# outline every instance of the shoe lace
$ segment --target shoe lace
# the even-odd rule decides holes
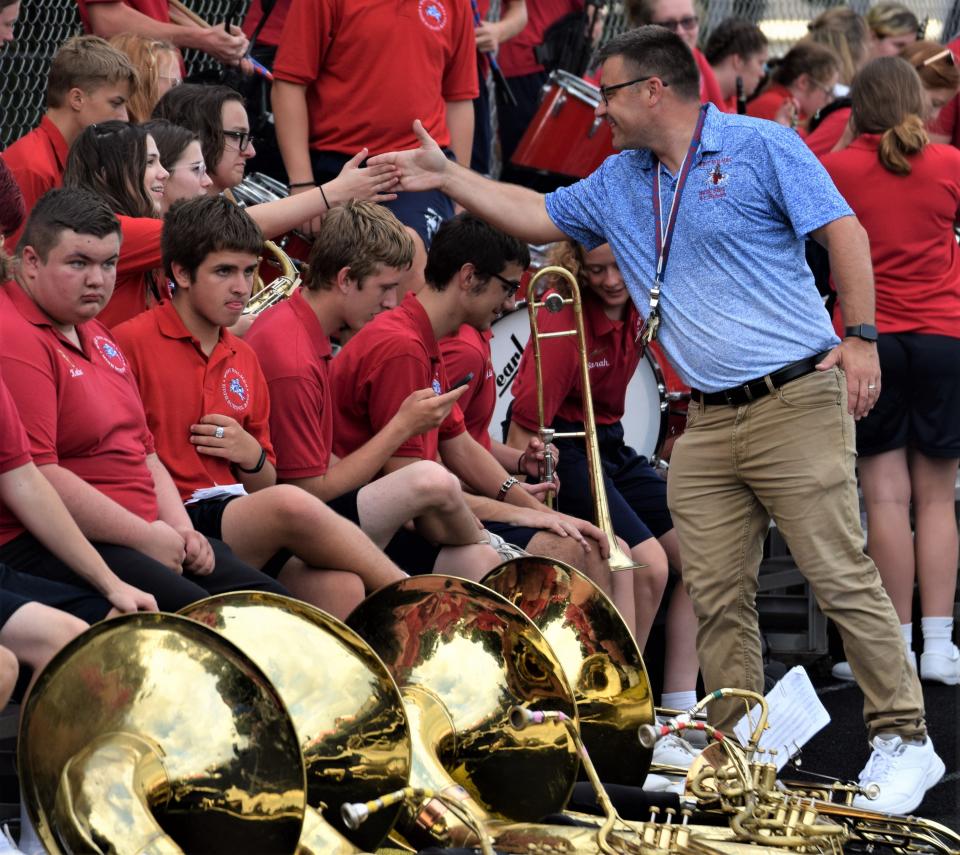
[[[899,764],[899,760],[903,753],[905,746],[899,743],[894,746],[888,746],[881,742],[875,746],[866,766],[860,776],[862,782],[882,783],[890,779]]]

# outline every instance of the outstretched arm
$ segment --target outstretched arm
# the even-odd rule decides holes
[[[404,191],[416,191],[440,189],[456,202],[496,227],[529,243],[543,243],[563,240],[567,237],[553,222],[547,214],[543,195],[521,186],[493,181],[448,160],[440,148],[423,127],[420,121],[415,120],[413,130],[421,144],[419,149],[382,154],[370,159],[367,165],[392,164],[400,169],[399,190]]]

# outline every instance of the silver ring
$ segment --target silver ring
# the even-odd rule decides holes
[[[867,390],[872,390],[876,389],[876,384],[868,384],[867,388],[869,389]]]
[[[223,439],[225,434],[224,427],[222,426],[217,426],[214,433],[215,438],[219,439]]]

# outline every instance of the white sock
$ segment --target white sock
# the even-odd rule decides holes
[[[901,633],[905,648],[908,653],[912,650],[912,623],[900,624]]]
[[[692,707],[696,704],[697,700],[696,692],[692,690],[688,691],[666,692],[661,695],[661,706],[671,709],[686,710]]]
[[[34,855],[34,853],[44,853],[45,850],[34,828],[27,811],[23,792],[21,790],[20,831],[18,843],[18,847],[21,851],[30,855]]]
[[[924,642],[924,652],[951,655],[952,649],[953,617],[923,617],[921,622]]]

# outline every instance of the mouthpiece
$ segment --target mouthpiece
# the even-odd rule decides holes
[[[643,724],[638,727],[638,738],[641,745],[648,750],[652,750],[657,742],[658,736],[656,729],[651,724]]]
[[[344,803],[341,807],[341,816],[344,823],[349,829],[354,830],[358,829],[363,822],[369,817],[370,813],[365,804],[361,803]]]

